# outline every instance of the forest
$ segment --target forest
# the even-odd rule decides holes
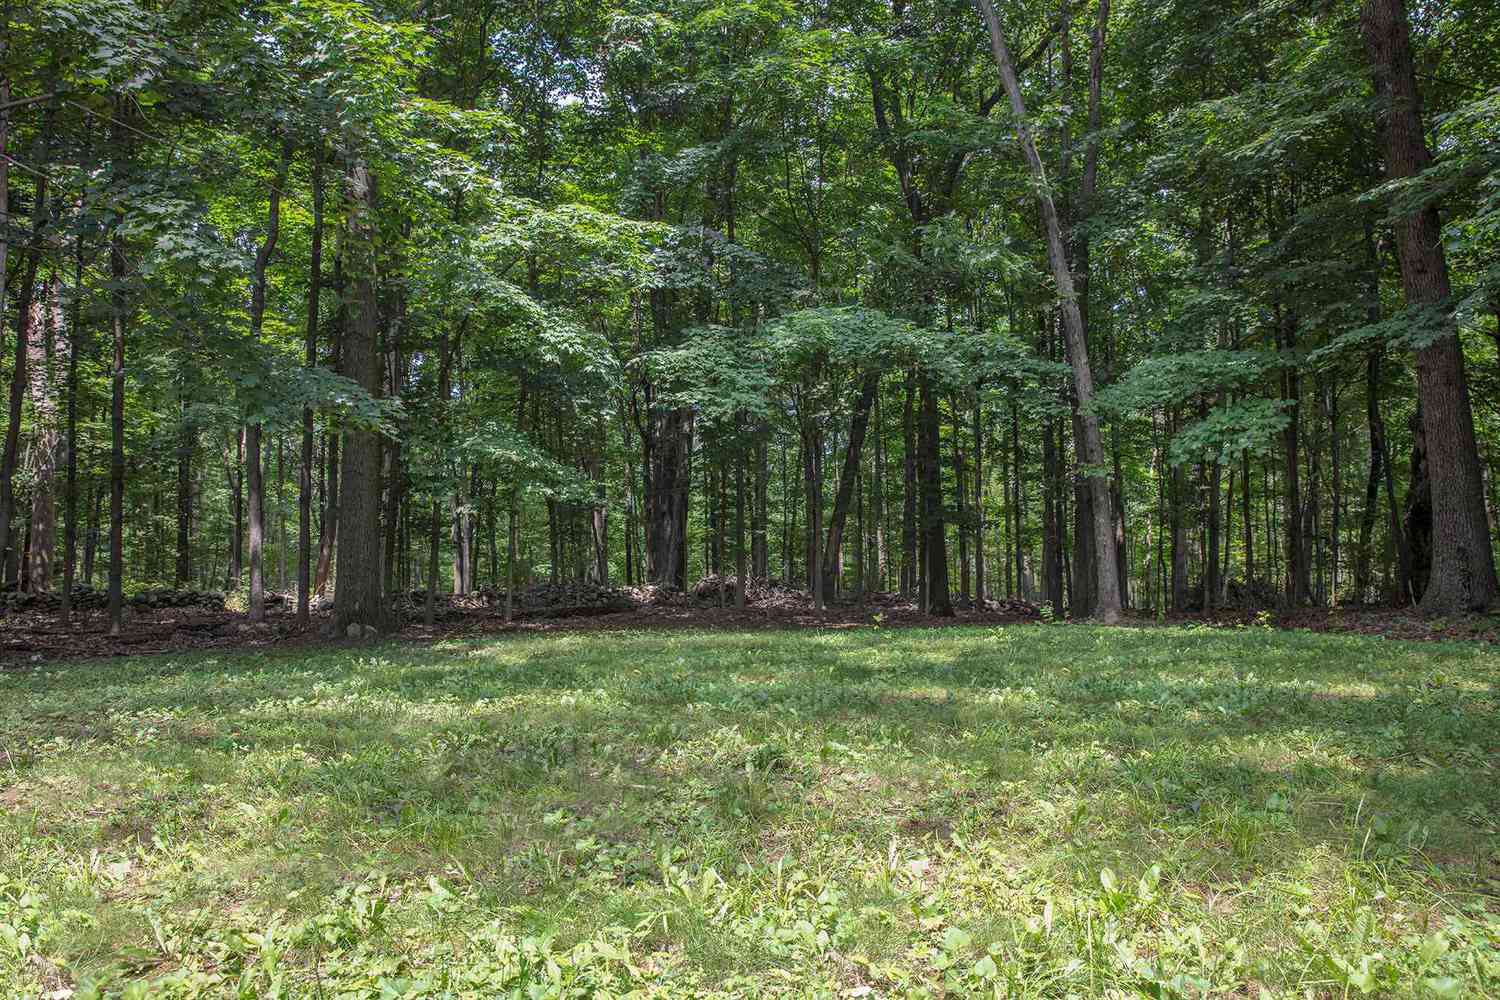
[[[1451,1000],[1500,994],[1500,5],[1480,0],[0,0],[0,880],[0,995],[28,1000],[674,1000],[976,998]]]
[[[1482,610],[1497,598],[1492,542],[1500,491],[1500,146],[1496,15],[1487,4],[985,4],[940,0],[378,5],[308,2],[222,7],[48,0],[7,11],[0,112],[4,359],[9,404],[0,474],[4,585],[11,592],[100,595],[116,630],[131,593],[168,587],[233,594],[253,622],[284,603],[300,625],[327,602],[339,626],[389,628],[394,601],[573,582],[685,589],[705,578],[775,583],[823,605],[894,592],[934,617],[1013,598],[1077,619],[1238,607],[1414,606],[1433,616]]]

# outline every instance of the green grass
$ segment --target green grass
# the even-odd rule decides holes
[[[146,997],[983,996],[1500,997],[1500,651],[1471,644],[1413,644],[1292,632],[1024,626],[923,631],[565,634],[444,645],[144,658],[0,674],[0,994]]]

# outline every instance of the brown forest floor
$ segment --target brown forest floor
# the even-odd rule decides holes
[[[693,630],[810,629],[881,627],[915,628],[1042,623],[1036,608],[1019,601],[990,602],[985,609],[961,608],[952,619],[923,614],[914,603],[894,595],[874,595],[863,604],[839,603],[817,613],[806,594],[779,590],[742,610],[686,595],[664,596],[648,591],[629,591],[640,603],[633,610],[598,613],[596,609],[557,616],[524,616],[507,625],[501,609],[479,599],[443,600],[434,627],[424,626],[421,608],[406,604],[395,637],[419,643],[505,632],[533,634],[556,631],[666,629]],[[98,609],[77,613],[69,623],[53,612],[0,612],[0,668],[13,669],[40,662],[213,649],[262,649],[325,645],[343,641],[328,637],[329,610],[314,611],[311,628],[297,630],[289,601],[269,610],[266,623],[252,626],[243,613],[197,607],[132,610],[121,637],[108,637],[106,612]],[[1264,611],[1236,609],[1160,616],[1145,611],[1129,612],[1123,625],[1134,627],[1193,625],[1230,628],[1261,625],[1326,632],[1352,633],[1406,640],[1466,640],[1500,644],[1500,614],[1426,620],[1405,608],[1363,606]]]

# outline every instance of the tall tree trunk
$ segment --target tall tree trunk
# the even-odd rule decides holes
[[[1180,612],[1185,611],[1188,603],[1189,575],[1186,507],[1187,503],[1186,471],[1181,463],[1170,466],[1169,522],[1171,553],[1171,609]],[[1170,436],[1175,436],[1179,428],[1178,416],[1174,410],[1170,418]]]
[[[324,490],[324,507],[320,525],[319,550],[313,588],[315,593],[324,594],[332,569],[340,518],[339,499],[340,438],[337,434],[329,433],[324,448],[326,471]],[[343,251],[335,255],[333,267],[333,284],[337,308],[330,352],[331,365],[335,371],[343,371],[343,341],[349,313],[346,301],[346,283],[343,271]]]
[[[230,527],[225,589],[232,592],[238,589],[242,573],[243,561],[243,461],[244,435],[242,429],[236,431],[233,438],[235,451],[232,465],[226,469],[227,486],[230,494]]]
[[[1383,418],[1380,411],[1380,387],[1383,350],[1377,346],[1370,349],[1366,359],[1366,399],[1368,432],[1370,443],[1369,470],[1366,482],[1365,501],[1361,517],[1355,569],[1355,588],[1358,600],[1363,603],[1369,599],[1374,528],[1378,517],[1385,431]]]
[[[264,567],[265,514],[263,467],[261,442],[262,426],[259,420],[252,420],[246,429],[248,472],[250,589],[248,603],[248,617],[251,622],[262,622],[265,616]],[[267,230],[264,241],[258,250],[254,262],[250,316],[250,337],[252,342],[258,344],[261,338],[265,310],[268,266],[274,254],[279,235],[281,192],[285,185],[292,153],[291,140],[287,139],[283,143],[277,170],[268,194]]]
[[[886,449],[880,395],[877,391],[874,405],[875,439],[872,460],[873,465],[871,516],[873,523],[875,548],[870,589],[880,591],[888,590],[888,562],[885,481]]]
[[[429,530],[429,554],[424,609],[424,623],[429,628],[434,625],[442,523],[442,502],[435,490],[432,501]],[[447,327],[440,328],[438,350],[438,433],[445,449],[446,414],[451,393],[452,355]],[[457,570],[454,575],[455,594],[463,583]]]
[[[735,553],[736,573],[735,604],[736,608],[742,610],[746,607],[747,572],[746,531],[745,517],[746,511],[746,494],[745,457],[743,451],[738,451],[735,458]]]
[[[1331,512],[1330,523],[1330,587],[1331,603],[1336,607],[1339,602],[1343,495],[1339,408],[1339,388],[1336,380],[1330,380],[1325,388],[1330,439]]]
[[[1277,326],[1280,347],[1287,355],[1281,377],[1282,396],[1288,419],[1283,436],[1284,484],[1286,503],[1285,532],[1286,570],[1285,603],[1293,607],[1305,605],[1311,600],[1310,571],[1307,548],[1302,524],[1304,516],[1300,468],[1300,381],[1296,356],[1298,318],[1295,312],[1278,308]]]
[[[30,388],[32,401],[34,462],[30,526],[32,541],[27,567],[28,589],[33,593],[51,592],[55,541],[54,481],[59,440],[54,370],[59,332],[62,324],[59,282],[54,272],[43,285],[42,297],[33,304],[32,331],[30,349],[32,353]]]
[[[758,580],[767,580],[769,576],[769,549],[768,538],[769,505],[768,501],[769,477],[767,430],[761,426],[756,429],[754,461],[753,511],[752,518],[752,577]]]
[[[1091,501],[1095,567],[1097,575],[1097,614],[1105,623],[1118,620],[1122,605],[1111,503],[1098,418],[1092,411],[1093,376],[1089,361],[1086,333],[1065,251],[1058,215],[1047,184],[1046,174],[1027,123],[1026,109],[1013,63],[991,0],[977,0],[989,32],[992,51],[1014,116],[1017,135],[1036,186],[1046,232],[1049,261],[1060,302],[1068,358],[1073,374],[1074,391],[1080,410],[1080,435],[1076,448],[1078,462],[1088,480]]]
[[[843,542],[844,529],[852,499],[873,403],[879,387],[880,375],[878,369],[866,373],[851,419],[849,434],[822,556],[823,591],[825,595],[834,593],[837,576],[836,559]]]
[[[341,473],[340,519],[343,530],[338,549],[334,617],[335,634],[346,633],[351,625],[385,630],[388,614],[382,594],[379,479],[381,452],[380,436],[374,430],[352,427],[345,429]],[[374,235],[375,179],[363,162],[355,162],[349,173],[348,241],[353,288],[350,297],[350,320],[343,347],[343,372],[373,396],[380,394]]]
[[[971,596],[971,583],[969,557],[969,543],[966,506],[966,499],[968,487],[967,470],[961,443],[962,431],[957,398],[950,398],[952,413],[951,433],[955,483],[954,494],[957,532],[959,547],[958,561],[960,581],[959,593],[961,606],[970,606]]]
[[[648,469],[651,488],[647,498],[646,578],[651,583],[680,590],[686,587],[688,504],[691,489],[689,447],[691,438],[690,419],[686,410],[674,407],[658,407],[649,414],[648,421],[651,428]]]
[[[192,481],[192,464],[196,434],[189,422],[187,388],[184,381],[176,454],[177,462],[177,503],[175,586],[179,588],[188,588],[192,575],[191,532],[193,500]]]
[[[126,266],[121,230],[123,220],[117,211],[110,237],[112,348],[111,404],[110,513],[108,595],[109,635],[121,635],[123,621],[123,533],[125,474],[124,435],[124,407],[126,312],[125,282]],[[123,114],[120,100],[116,101],[116,114]]]
[[[1254,556],[1254,531],[1252,511],[1251,469],[1249,451],[1242,454],[1241,474],[1242,482],[1241,511],[1244,557],[1244,576],[1247,587],[1247,595],[1253,592],[1253,585],[1256,578]]]
[[[11,394],[3,456],[0,460],[0,558],[9,541],[15,459],[19,441],[21,406],[20,392],[25,380],[25,357],[24,330],[17,330],[16,361],[12,373]],[[9,75],[0,70],[0,219],[6,224],[0,224],[0,344],[3,344],[7,316],[9,261],[9,137],[11,90]],[[0,57],[9,57],[10,41],[9,9],[7,5],[0,23]]]
[[[72,312],[70,325],[65,438],[66,462],[64,549],[64,580],[61,607],[61,618],[65,623],[72,618],[75,560],[78,539],[77,518],[78,485],[77,478],[77,402],[79,377],[78,364],[82,340],[81,318],[83,295],[82,273],[84,260],[82,235],[79,234],[75,246]]]
[[[312,587],[311,518],[314,481],[314,409],[309,405],[304,407],[302,415],[301,456],[298,505],[298,591],[296,621],[298,627],[305,629],[310,622],[310,599]],[[311,180],[313,216],[311,233],[304,341],[305,347],[304,365],[309,370],[316,368],[318,331],[320,312],[324,198],[324,175],[325,151],[320,147],[314,151],[312,158]]]
[[[1434,615],[1486,609],[1500,596],[1485,505],[1482,475],[1463,356],[1451,315],[1451,290],[1436,202],[1431,200],[1396,222],[1396,237],[1407,307],[1438,316],[1443,326],[1438,336],[1417,352],[1417,378],[1426,442],[1426,459],[1432,494],[1433,530],[1432,570],[1419,607],[1424,614]],[[1372,65],[1375,89],[1383,105],[1381,119],[1387,177],[1397,180],[1419,176],[1430,164],[1410,40],[1410,29],[1403,0],[1366,0],[1361,17],[1362,34]]]
[[[975,543],[974,564],[976,605],[982,609],[987,598],[985,557],[984,552],[985,524],[983,455],[984,451],[982,412],[982,395],[976,391],[972,420],[972,427],[974,454],[974,508],[975,524],[974,537]]]
[[[908,369],[904,384],[904,406],[902,422],[903,442],[903,486],[901,592],[903,596],[911,596],[915,590],[917,581],[916,472],[917,455],[914,417],[915,395],[915,374]]]
[[[922,528],[925,541],[925,610],[929,614],[951,618],[955,613],[950,594],[946,539],[946,526],[943,508],[940,438],[941,432],[935,394],[925,373],[918,377],[921,413],[920,432],[923,455],[921,483],[922,515]]]

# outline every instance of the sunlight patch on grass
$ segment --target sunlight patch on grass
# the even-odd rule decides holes
[[[82,996],[309,996],[663,996],[1127,996],[1476,996],[1500,993],[1499,654],[1481,647],[1277,632],[1022,626],[918,631],[558,634],[343,650],[148,658],[0,674],[0,992],[35,997],[60,974]]]

